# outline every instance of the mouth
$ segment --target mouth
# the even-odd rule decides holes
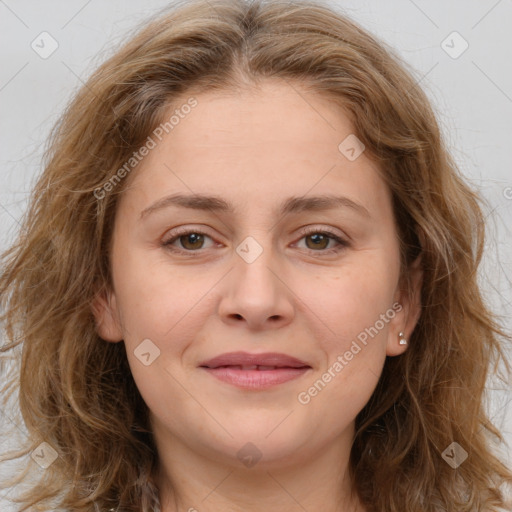
[[[312,369],[310,365],[296,358],[283,354],[272,353],[258,354],[252,354],[241,352],[222,355],[200,364],[199,367],[215,378],[219,380],[240,388],[258,390],[265,389],[297,379]]]

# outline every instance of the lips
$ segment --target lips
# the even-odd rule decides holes
[[[256,391],[261,391],[299,378],[312,369],[310,365],[296,358],[284,354],[274,353],[252,354],[244,352],[233,352],[218,356],[212,359],[203,362],[198,366],[216,379],[236,387]]]
[[[256,370],[265,371],[283,368],[310,368],[310,365],[303,361],[285,354],[275,353],[252,354],[244,352],[232,352],[221,355],[209,360],[203,362],[198,366],[213,369],[227,367],[232,367],[233,369],[250,370]]]

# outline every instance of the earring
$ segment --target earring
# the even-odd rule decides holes
[[[404,333],[402,332],[400,332],[399,335],[399,344],[402,345],[407,345],[407,341],[404,337]]]

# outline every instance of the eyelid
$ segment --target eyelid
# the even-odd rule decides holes
[[[197,227],[197,228],[193,225],[187,225],[185,226],[179,226],[169,231],[173,234],[169,238],[172,239],[178,237],[184,234],[193,233],[203,234],[209,236],[213,238],[207,231],[204,227]]]
[[[333,228],[319,225],[308,225],[300,230],[299,232],[302,236],[313,233],[324,233],[332,235],[339,238],[346,239],[347,244],[350,237],[342,232],[341,233],[337,231]]]

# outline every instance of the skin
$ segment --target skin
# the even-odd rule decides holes
[[[351,162],[337,148],[353,130],[346,114],[320,95],[280,81],[266,79],[258,89],[197,94],[198,105],[146,156],[131,176],[118,206],[112,243],[113,291],[96,299],[93,307],[99,335],[108,342],[124,341],[132,375],[150,411],[160,462],[159,485],[162,511],[245,511],[278,510],[285,512],[310,510],[339,511],[365,510],[356,497],[351,498],[347,469],[356,417],[372,395],[387,356],[400,356],[408,347],[399,344],[399,331],[409,337],[419,317],[419,305],[415,299],[422,282],[418,264],[410,270],[415,290],[410,297],[399,287],[399,247],[389,191],[366,152]],[[223,353],[240,350],[253,353],[280,352],[306,361],[312,368],[301,377],[266,390],[244,390],[220,381],[197,366],[203,361]],[[366,328],[371,326],[398,301],[403,307],[308,404],[298,403],[298,394],[309,389]],[[276,215],[273,211],[291,196],[342,195],[365,208],[367,215],[351,207]],[[141,219],[141,212],[166,196],[177,193],[217,195],[233,205],[234,213],[171,206],[150,212]],[[248,264],[235,250],[250,235],[264,250],[256,260]],[[150,339],[161,353],[150,365],[144,366],[134,353],[143,339]],[[241,463],[236,453],[249,441],[255,445],[262,458],[251,468]],[[182,235],[172,242],[173,251],[162,243],[170,240],[179,226],[207,234],[201,242]],[[348,242],[348,246],[325,240],[315,245],[315,233],[328,229]],[[300,231],[306,226],[314,228],[308,236]]]

